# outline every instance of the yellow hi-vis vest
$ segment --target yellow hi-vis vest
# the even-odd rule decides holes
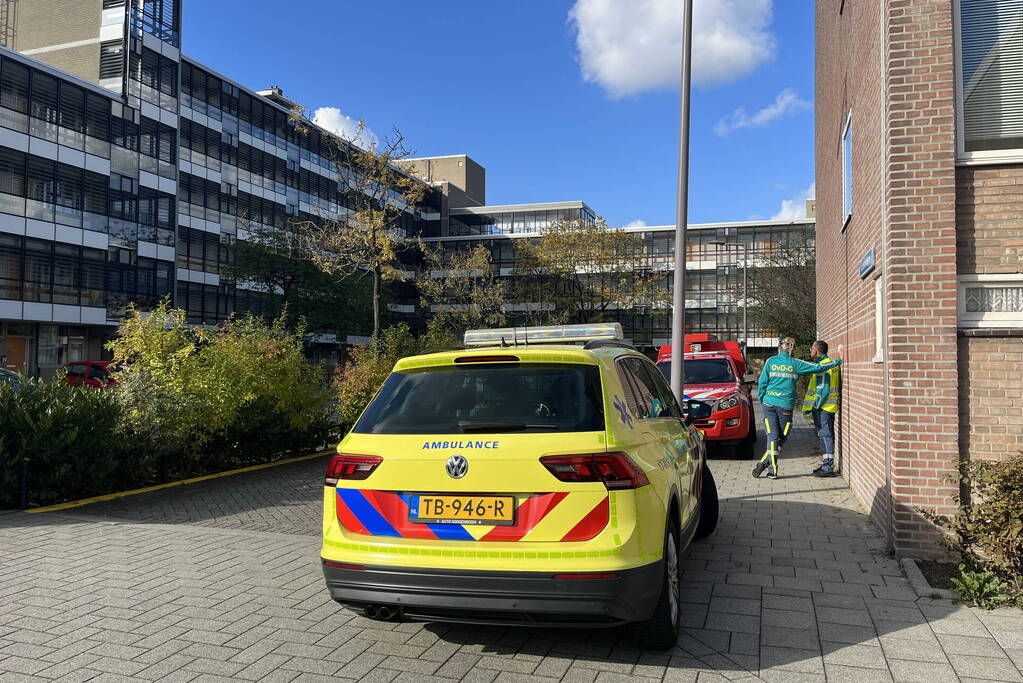
[[[803,412],[810,412],[815,408],[833,413],[837,413],[840,400],[840,372],[838,366],[820,373],[816,373],[811,377],[802,407]],[[827,360],[826,356],[821,358],[816,362],[823,362]]]

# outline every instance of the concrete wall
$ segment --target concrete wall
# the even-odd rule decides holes
[[[482,206],[486,204],[486,172],[484,167],[465,155],[448,156],[416,159],[410,161],[415,173],[427,182],[447,182],[452,186],[448,193],[450,208],[459,208],[469,206]]]

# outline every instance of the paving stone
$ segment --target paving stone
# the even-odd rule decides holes
[[[945,662],[932,662],[908,661],[889,657],[888,663],[895,683],[958,683],[959,679],[952,666]]]
[[[948,657],[951,664],[959,676],[973,678],[1016,683],[1023,681],[1023,677],[1010,659],[1006,657],[997,658],[968,655],[949,654]]]
[[[823,660],[818,650],[806,650],[791,648],[763,646],[760,651],[760,666],[762,670],[769,669],[818,674],[824,674]]]
[[[819,641],[816,629],[796,629],[780,627],[771,627],[761,631],[761,644],[765,646],[816,650],[819,646]]]
[[[949,654],[969,655],[1000,658],[1005,656],[1003,649],[994,638],[966,636],[962,635],[951,635],[939,634],[937,638],[945,652]]]
[[[322,461],[312,461],[94,505],[67,515],[0,514],[0,547],[16,549],[0,568],[0,677],[5,682],[45,674],[50,680],[289,681],[341,680],[443,682],[644,680],[815,683],[825,680],[889,680],[887,667],[898,680],[940,683],[954,675],[1013,680],[1023,656],[1023,621],[1012,611],[983,612],[944,601],[911,600],[896,562],[884,556],[879,537],[843,482],[798,476],[771,481],[750,479],[747,462],[719,458],[713,463],[722,501],[718,532],[706,541],[695,543],[684,558],[683,633],[670,653],[645,652],[615,631],[554,630],[376,622],[334,604],[326,593],[317,560],[322,502]],[[783,471],[809,471],[815,441],[800,415],[787,445]],[[75,592],[68,599],[68,575],[74,575]]]
[[[792,611],[773,609],[764,609],[761,616],[763,627],[783,627],[799,629],[814,629],[816,625],[813,612]]]
[[[887,669],[872,669],[836,664],[826,664],[826,675],[828,683],[882,683],[894,681],[891,674]]]
[[[945,652],[939,643],[934,642],[900,639],[886,636],[879,639],[886,657],[890,660],[894,659],[909,660],[919,662],[933,662],[947,664],[946,650]]]
[[[887,663],[881,648],[856,644],[836,643],[828,641],[822,641],[823,658],[826,666],[830,664],[887,670]]]

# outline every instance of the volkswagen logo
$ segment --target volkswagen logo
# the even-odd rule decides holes
[[[462,455],[453,455],[446,462],[445,468],[448,475],[455,479],[461,479],[466,475],[468,468],[468,462]]]

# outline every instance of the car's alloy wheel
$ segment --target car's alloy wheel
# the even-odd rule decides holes
[[[669,602],[670,615],[673,626],[679,623],[680,616],[680,587],[677,542],[673,531],[668,531],[666,554],[666,574]]]
[[[676,644],[679,633],[681,617],[681,605],[679,565],[678,530],[673,520],[665,532],[665,545],[661,567],[662,571],[660,596],[652,614],[648,620],[632,624],[632,633],[637,643],[645,649],[658,650],[668,650]]]

